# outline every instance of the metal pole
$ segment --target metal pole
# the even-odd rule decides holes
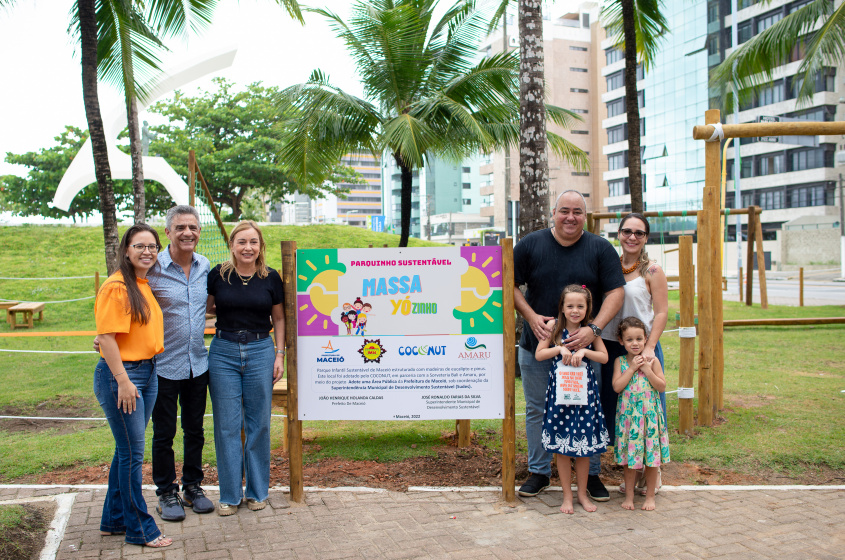
[[[841,278],[845,281],[845,199],[843,199],[843,176],[840,172],[839,177],[839,197],[840,219],[840,264]]]
[[[742,207],[740,182],[741,174],[741,157],[740,152],[741,141],[737,140],[734,144],[734,181],[735,203],[734,208],[738,209]],[[740,302],[742,295],[742,280],[741,276],[742,262],[741,217],[736,214],[736,239],[737,253],[738,287],[740,294]],[[736,14],[738,9],[737,0],[731,0],[732,28],[731,30],[732,44],[736,49],[738,46],[738,30]],[[738,90],[735,79],[732,83],[734,94],[734,120],[735,124],[739,124],[739,109]],[[736,68],[736,62],[733,67]]]

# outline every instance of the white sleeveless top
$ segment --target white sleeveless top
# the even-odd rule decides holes
[[[639,318],[646,326],[650,334],[652,329],[654,317],[652,296],[649,292],[644,278],[640,276],[628,282],[624,285],[625,296],[623,305],[619,313],[612,319],[609,322],[602,332],[602,338],[606,340],[617,341],[616,331],[620,322],[624,318],[632,316]]]

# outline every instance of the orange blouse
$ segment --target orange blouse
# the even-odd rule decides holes
[[[118,271],[108,278],[99,290],[95,303],[96,330],[98,334],[115,333],[122,361],[134,361],[149,359],[163,351],[163,317],[161,309],[150,288],[147,279],[136,278],[136,282],[150,309],[149,320],[145,325],[132,321],[127,293],[122,274]]]

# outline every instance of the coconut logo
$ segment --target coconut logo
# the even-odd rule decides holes
[[[408,356],[440,356],[445,355],[446,345],[435,346],[425,345],[421,345],[419,346],[409,346],[399,347],[398,351],[399,355]]]

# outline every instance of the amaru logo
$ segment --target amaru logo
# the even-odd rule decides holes
[[[340,349],[334,349],[332,346],[331,340],[329,340],[326,346],[323,346],[324,352],[322,356],[317,357],[317,362],[336,362],[336,363],[345,361],[343,356],[338,355]]]
[[[433,356],[437,355],[441,356],[445,355],[446,345],[436,346],[420,345],[422,346],[401,346],[398,351],[399,355],[408,356],[414,355],[415,356]]]
[[[489,360],[493,352],[485,351],[479,351],[482,349],[486,350],[486,345],[479,343],[475,337],[468,337],[465,342],[465,347],[466,351],[459,352],[458,358],[464,360]]]
[[[466,350],[471,351],[481,349],[486,349],[486,345],[479,343],[475,337],[469,337],[465,342],[465,346]]]

